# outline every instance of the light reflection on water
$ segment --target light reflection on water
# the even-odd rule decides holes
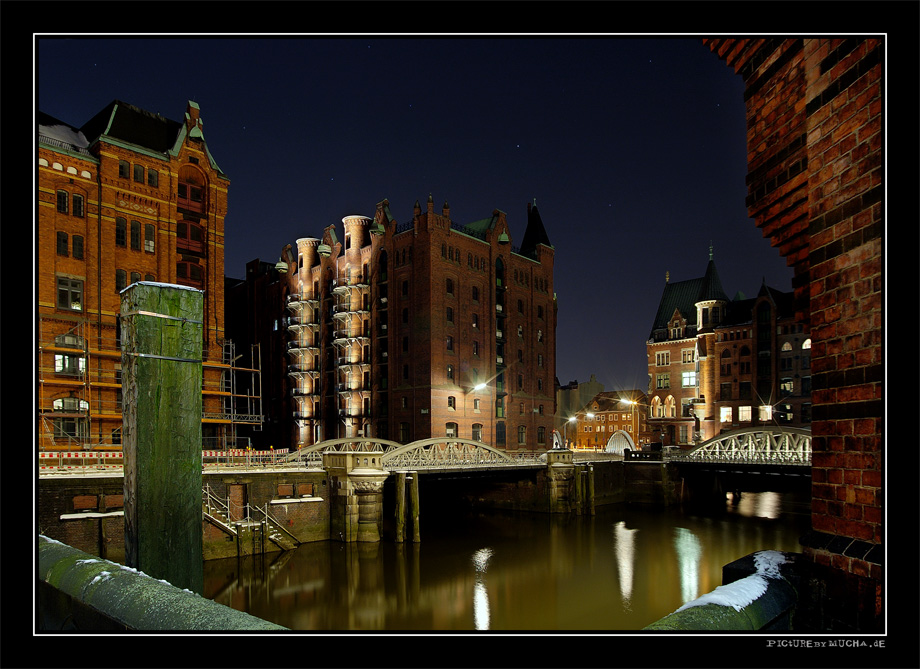
[[[205,597],[296,630],[381,630],[404,631],[451,630],[638,630],[720,585],[723,565],[759,550],[801,551],[797,540],[808,528],[807,502],[797,504],[773,493],[745,494],[737,505],[728,500],[724,511],[702,516],[676,509],[621,505],[599,508],[595,517],[489,513],[445,519],[436,527],[422,527],[422,543],[349,544],[322,542],[302,545],[292,552],[205,562]]]

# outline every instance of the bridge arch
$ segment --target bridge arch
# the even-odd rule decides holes
[[[440,463],[446,465],[504,463],[511,463],[516,461],[505,452],[479,441],[459,438],[434,437],[415,441],[386,452],[383,458],[384,465],[388,467],[412,467]]]
[[[511,464],[520,463],[521,457],[514,457],[503,451],[480,441],[460,438],[450,438],[441,436],[419,440],[405,444],[386,439],[359,437],[338,438],[324,441],[304,447],[286,457],[287,462],[300,460],[319,465],[325,452],[382,452],[381,465],[385,468],[401,468],[446,466]]]
[[[636,450],[635,444],[630,435],[625,430],[616,430],[608,440],[605,448],[605,452],[612,453],[623,454],[625,449]]]
[[[773,426],[757,428],[744,428],[726,432],[710,439],[691,450],[681,454],[680,459],[691,461],[718,461],[811,465],[811,429]]]

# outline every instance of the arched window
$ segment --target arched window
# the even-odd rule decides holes
[[[454,422],[447,422],[445,428],[447,437],[458,438],[458,424]]]
[[[675,400],[673,396],[669,395],[665,400],[665,417],[673,418],[676,417],[676,404]]]
[[[659,418],[663,417],[662,405],[661,401],[659,397],[655,396],[652,399],[650,410],[652,418]]]
[[[518,444],[521,445],[526,444],[526,426],[522,425],[518,427]]]
[[[472,426],[472,439],[476,441],[482,441],[482,431],[483,425],[475,422]]]
[[[178,179],[177,202],[178,207],[191,212],[204,213],[206,208],[205,196],[206,184],[203,175],[196,169],[189,165],[184,165],[180,168]]]

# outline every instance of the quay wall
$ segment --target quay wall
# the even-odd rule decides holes
[[[38,614],[37,627],[43,631],[213,631],[222,630],[245,631],[277,631],[285,628],[218,603],[185,589],[178,588],[167,582],[79,550],[39,534],[37,541]]]
[[[457,479],[430,474],[420,475],[421,521],[436,522],[438,505],[442,503],[528,512],[562,512],[589,513],[592,507],[625,502],[667,504],[675,502],[673,474],[662,462],[578,461],[566,480],[553,482],[547,469],[505,471],[487,476],[468,476]],[[212,519],[202,518],[203,559],[215,559],[282,550],[287,546],[270,540],[264,527],[240,527],[238,521],[246,517],[245,505],[262,508],[291,536],[294,544],[330,540],[333,493],[329,476],[324,470],[225,470],[203,473],[203,487],[226,506],[221,512],[214,510]],[[39,533],[90,554],[115,561],[124,561],[123,477],[112,474],[93,476],[40,477],[37,492]],[[392,486],[384,494],[384,529],[391,528]],[[560,492],[554,502],[549,502],[551,485],[558,485]],[[393,532],[387,531],[383,539],[390,540]],[[591,486],[584,483],[590,470]],[[236,535],[227,530],[234,526]]]

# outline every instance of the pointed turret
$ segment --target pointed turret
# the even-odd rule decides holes
[[[534,199],[533,203],[527,205],[528,213],[528,221],[524,236],[521,243],[520,250],[522,255],[531,256],[536,255],[536,247],[541,244],[550,247],[552,247]]]

